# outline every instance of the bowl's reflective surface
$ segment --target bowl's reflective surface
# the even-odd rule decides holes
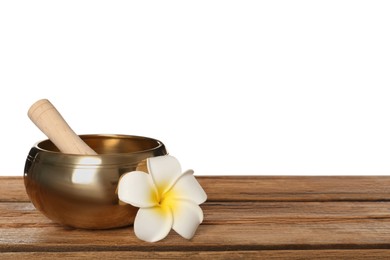
[[[102,229],[126,226],[133,223],[136,212],[136,208],[120,202],[117,197],[116,190],[119,179],[123,173],[139,169],[145,170],[145,158],[167,154],[165,147],[159,140],[143,137],[120,135],[82,135],[81,138],[100,155],[89,156],[59,153],[55,146],[48,140],[37,143],[30,151],[25,164],[24,180],[27,193],[35,207],[53,221],[72,227],[94,229]]]

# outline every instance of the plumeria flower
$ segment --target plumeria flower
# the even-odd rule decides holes
[[[207,195],[195,178],[192,169],[182,173],[180,164],[176,158],[169,155],[147,158],[147,167],[149,174],[141,171],[135,171],[124,174],[120,180],[118,186],[118,195],[120,200],[139,208],[134,223],[134,232],[139,239],[150,242],[156,242],[166,237],[171,229],[175,230],[178,234],[187,239],[191,239],[195,233],[197,228],[203,220],[203,212],[199,205],[206,201]]]

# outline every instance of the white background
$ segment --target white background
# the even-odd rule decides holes
[[[26,156],[31,146],[45,137],[30,121],[26,114],[30,105],[40,98],[49,98],[77,133],[113,133],[149,136],[162,140],[172,154],[181,161],[183,168],[193,168],[198,175],[212,174],[299,175],[377,175],[390,173],[390,5],[388,1],[299,1],[211,1],[71,1],[12,1],[0,1],[0,102],[1,124],[0,175],[22,175]]]

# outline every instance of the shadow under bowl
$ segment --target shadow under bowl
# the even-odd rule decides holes
[[[168,154],[164,144],[158,140],[146,137],[123,135],[80,135],[81,139],[89,145],[99,155],[81,155],[61,153],[50,140],[41,141],[31,148],[25,163],[24,178],[25,187],[28,195],[35,207],[50,219],[58,223],[76,228],[97,229],[104,229],[121,227],[133,224],[137,209],[120,201],[117,195],[117,186],[121,175],[129,171],[140,170],[146,171],[146,158]]]

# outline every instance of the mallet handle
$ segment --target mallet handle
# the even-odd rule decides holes
[[[28,112],[28,116],[34,123],[57,147],[60,151],[64,153],[73,154],[96,155],[97,153],[86,144],[69,126],[58,111],[52,104],[49,100],[45,99],[41,99],[34,103],[30,108]]]

